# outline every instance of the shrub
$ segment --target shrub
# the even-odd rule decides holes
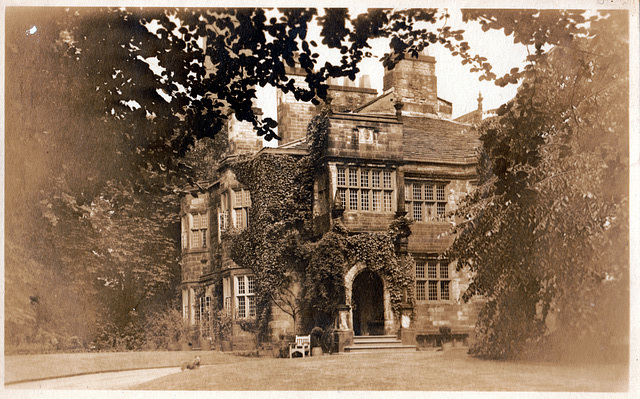
[[[229,340],[232,334],[232,329],[234,321],[231,313],[223,309],[219,309],[221,310],[214,311],[212,315],[212,333],[218,340],[222,341]]]
[[[147,316],[145,332],[147,347],[150,349],[167,349],[173,343],[187,340],[189,337],[190,329],[186,324],[180,311],[172,308],[169,308],[163,311],[154,313]]]
[[[287,345],[285,346],[284,346],[279,349],[279,353],[278,357],[281,358],[289,358],[289,346]]]
[[[322,343],[322,337],[324,333],[323,329],[319,327],[314,327],[311,332],[310,335],[311,340],[310,345],[312,348],[315,347],[320,347]]]
[[[441,326],[439,329],[439,330],[441,337],[441,342],[443,343],[450,342],[451,340],[451,327],[447,326]]]
[[[331,327],[324,330],[321,339],[321,346],[323,350],[323,352],[328,353],[332,353],[334,347],[333,334],[334,331],[332,327]]]

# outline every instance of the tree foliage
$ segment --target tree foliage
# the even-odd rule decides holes
[[[464,61],[490,73],[491,66],[482,57],[469,55],[469,46],[463,41],[462,30],[454,30],[446,23],[448,15],[445,11],[430,9],[411,9],[405,10],[373,9],[366,13],[351,17],[347,9],[324,9],[322,14],[315,8],[280,9],[276,14],[270,10],[251,8],[240,9],[202,10],[200,26],[204,26],[207,39],[206,56],[210,61],[214,72],[204,79],[202,85],[205,90],[215,95],[218,102],[213,102],[214,114],[224,116],[223,109],[227,106],[232,109],[239,120],[252,122],[256,128],[258,135],[264,135],[267,141],[278,137],[274,130],[277,123],[269,118],[258,120],[251,109],[255,95],[255,87],[274,86],[285,93],[292,92],[296,99],[317,104],[326,98],[328,87],[327,80],[331,77],[347,77],[354,80],[362,60],[374,56],[369,50],[372,39],[389,38],[390,51],[381,58],[383,65],[390,68],[407,55],[415,57],[425,48],[433,44],[442,44],[462,57]],[[300,86],[284,72],[287,67],[300,67],[305,73],[305,86]],[[339,55],[339,62],[320,62],[320,49],[332,51]],[[320,44],[307,35],[311,25],[317,22],[320,26]]]
[[[178,276],[176,218],[178,199],[170,189],[181,184],[170,172],[178,169],[176,146],[169,145],[179,131],[185,131],[185,118],[179,113],[188,94],[173,86],[169,78],[152,70],[143,58],[174,56],[163,59],[165,72],[171,74],[171,66],[187,71],[192,60],[177,57],[185,48],[162,36],[162,29],[170,29],[171,23],[163,10],[136,14],[126,10],[37,8],[9,8],[6,35],[7,53],[6,78],[6,239],[21,257],[9,259],[5,267],[13,277],[6,282],[11,285],[22,279],[21,263],[37,265],[38,273],[51,276],[29,286],[27,291],[14,293],[22,311],[32,315],[45,314],[35,308],[48,309],[57,316],[35,321],[35,328],[64,336],[79,336],[86,345],[99,335],[132,334],[145,322],[141,310],[157,301],[169,301]],[[16,337],[34,327],[23,317],[15,326]],[[159,23],[158,36],[143,27],[151,14]],[[38,297],[38,306],[30,306],[23,298]],[[162,93],[173,95],[173,101],[167,101]],[[187,88],[192,75],[181,82]]]
[[[592,18],[589,24],[576,27],[585,19],[573,12],[538,13],[545,24],[519,25],[526,11],[498,14],[497,18],[490,18],[491,12],[470,14],[486,22],[486,27],[516,31],[516,40],[536,45],[536,53],[520,76],[524,78],[515,99],[498,109],[498,116],[482,123],[477,127],[483,146],[479,188],[456,212],[467,220],[458,227],[459,233],[449,255],[459,259],[458,267],[469,266],[475,276],[464,297],[482,295],[487,299],[478,324],[479,341],[473,350],[477,355],[495,358],[509,358],[521,355],[525,349],[544,349],[559,356],[573,354],[608,356],[628,344],[629,275],[628,242],[628,67],[628,27],[625,13],[611,12]],[[551,51],[543,51],[544,42],[556,45]]]
[[[181,161],[185,168],[191,172],[188,176],[188,182],[194,182],[203,181],[212,182],[218,179],[218,169],[219,163],[228,153],[228,134],[225,129],[212,139],[207,137],[197,140],[188,149]]]
[[[126,331],[134,319],[141,320],[145,315],[129,314],[141,297],[150,306],[172,295],[149,297],[149,291],[161,291],[176,274],[175,254],[166,248],[177,247],[172,216],[178,213],[168,205],[172,189],[189,181],[210,178],[216,162],[226,139],[220,135],[229,112],[235,112],[237,120],[253,122],[258,135],[275,139],[275,120],[256,118],[252,108],[257,86],[269,85],[294,94],[297,99],[316,102],[326,97],[328,77],[355,77],[360,61],[370,56],[370,40],[388,37],[391,51],[381,58],[387,68],[433,44],[442,44],[487,79],[495,78],[486,59],[471,53],[462,31],[450,28],[446,11],[377,9],[352,17],[346,9],[288,9],[276,11],[252,8],[232,9],[14,8],[7,8],[5,84],[5,240],[13,255],[7,258],[7,285],[26,280],[19,272],[21,263],[51,278],[40,283],[16,284],[41,301],[34,307],[18,289],[9,301],[23,307],[10,318],[24,327],[46,312],[34,308],[61,310],[61,316],[45,320],[51,329],[90,340],[86,320],[104,319],[105,331]],[[559,177],[536,176],[539,186],[571,177],[569,159],[595,175],[557,208],[590,204],[590,195],[579,204],[580,193],[591,193],[602,206],[589,234],[605,223],[604,241],[619,242],[624,236],[624,189],[590,190],[593,181],[618,181],[625,172],[625,152],[621,152],[625,122],[609,105],[625,99],[626,59],[620,56],[625,43],[606,22],[593,20],[590,27],[580,11],[497,11],[468,10],[464,18],[479,21],[487,28],[514,32],[516,42],[534,45],[530,66],[507,74],[497,82],[504,85],[528,78],[519,100],[508,107],[511,120],[504,119],[504,128],[486,136],[486,181],[498,191],[479,191],[491,195],[529,198],[540,204],[541,192],[533,189],[534,170],[556,170]],[[556,81],[543,83],[543,78],[560,65],[547,59],[545,43],[566,49],[576,69],[556,73]],[[309,211],[292,198],[290,209],[276,208],[261,223],[275,216],[286,218],[300,233]],[[288,249],[301,238],[295,234],[282,237],[276,227],[262,237],[262,249],[278,250],[276,242]],[[82,302],[82,312],[64,311],[68,297],[87,292],[95,295]],[[132,292],[113,299],[106,281],[126,281]],[[283,71],[297,65],[306,72],[305,87],[297,86]],[[319,63],[320,48],[339,53],[339,61]],[[122,304],[119,315],[107,315],[100,310],[111,300]],[[308,35],[311,24],[320,23],[320,44]],[[501,220],[507,212],[487,207],[483,214]],[[271,178],[285,172],[286,162],[268,170]],[[592,149],[594,137],[600,137],[602,153]],[[535,215],[537,224],[540,211],[529,207],[522,215]],[[292,193],[303,199],[305,189],[297,185]],[[524,238],[538,242],[539,230]],[[478,282],[478,293],[491,284]],[[561,86],[563,97],[550,95]],[[550,194],[562,189],[557,187],[541,191]],[[523,223],[520,228],[531,230],[532,224]],[[549,217],[544,227],[558,222]],[[135,247],[124,240],[132,237]]]
[[[110,315],[109,319],[119,331],[125,334],[131,318],[140,314],[154,299],[163,298],[165,303],[169,303],[173,296],[172,290],[179,282],[179,275],[177,266],[178,250],[176,234],[177,218],[175,196],[160,193],[136,194],[131,187],[119,187],[113,183],[109,183],[101,196],[92,202],[90,212],[87,217],[91,230],[87,237],[87,245],[91,250],[91,254],[95,259],[87,263],[87,272],[95,291],[95,297],[100,298],[101,313]]]

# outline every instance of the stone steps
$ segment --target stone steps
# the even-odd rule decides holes
[[[353,345],[344,348],[345,353],[360,353],[383,352],[403,352],[416,351],[416,345],[403,345],[400,339],[399,339],[394,335],[385,335],[383,336],[355,336]]]

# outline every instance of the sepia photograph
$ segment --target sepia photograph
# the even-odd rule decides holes
[[[614,0],[564,4],[445,2],[313,6],[205,3],[96,6],[4,5],[4,331],[3,394],[12,397],[125,394],[140,397],[215,392],[221,396],[263,395],[377,397],[417,395],[482,396],[543,393],[560,397],[576,393],[632,397],[637,388],[637,312],[633,305],[639,279],[630,266],[639,260],[632,244],[638,216],[633,200],[638,165],[638,3]]]

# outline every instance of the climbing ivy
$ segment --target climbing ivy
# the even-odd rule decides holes
[[[298,173],[302,160],[287,156],[263,154],[258,157],[241,160],[236,166],[236,176],[243,185],[250,190],[252,197],[252,205],[248,227],[241,231],[232,231],[224,236],[232,259],[241,267],[250,268],[256,277],[255,282],[256,304],[261,328],[265,328],[268,322],[271,303],[276,300],[281,288],[289,284],[292,279],[291,273],[300,270],[303,257],[300,252],[303,238],[307,233],[307,222],[311,216],[311,204],[308,199],[312,194],[312,180]]]
[[[381,275],[385,280],[387,289],[390,293],[391,305],[396,316],[400,315],[402,303],[414,303],[412,286],[414,261],[410,255],[405,256],[404,263],[398,255],[395,245],[398,235],[406,237],[410,234],[409,226],[411,222],[403,217],[393,221],[389,233],[362,233],[349,236],[345,228],[339,223],[318,241],[308,245],[311,255],[307,264],[305,284],[303,291],[310,308],[315,316],[312,320],[315,325],[321,325],[326,321],[331,322],[337,306],[343,304],[345,299],[344,284],[344,276],[353,265],[362,263],[369,269]],[[400,229],[395,231],[394,226]]]
[[[257,156],[246,156],[239,159],[234,168],[237,180],[252,193],[252,203],[249,225],[245,230],[225,233],[224,240],[230,251],[230,256],[239,266],[252,269],[256,277],[256,303],[261,331],[265,332],[269,321],[271,305],[276,304],[282,308],[282,295],[292,295],[296,282],[300,282],[301,290],[295,303],[287,302],[291,308],[290,315],[296,319],[297,313],[294,309],[301,309],[305,331],[314,326],[328,327],[332,323],[336,307],[345,302],[344,277],[349,268],[358,263],[362,263],[385,278],[394,312],[399,316],[403,300],[413,301],[412,280],[413,261],[409,256],[403,263],[397,254],[396,245],[410,235],[410,221],[403,217],[393,221],[387,233],[365,233],[352,235],[338,222],[318,239],[313,227],[313,183],[326,147],[329,128],[329,111],[325,109],[309,123],[307,133],[308,155],[301,157],[263,153]]]
[[[256,277],[255,286],[257,312],[260,328],[264,333],[268,324],[272,304],[288,303],[289,307],[282,310],[296,318],[297,303],[283,300],[282,296],[291,295],[297,274],[301,276],[307,256],[304,244],[312,234],[312,215],[313,183],[315,167],[326,141],[325,137],[329,127],[328,110],[324,110],[308,125],[308,136],[313,137],[310,141],[312,149],[308,156],[296,157],[284,155],[264,154],[241,157],[233,167],[238,181],[251,192],[252,205],[248,227],[241,231],[232,231],[224,236],[225,244],[229,247],[230,256],[235,263],[242,267],[251,269]]]

